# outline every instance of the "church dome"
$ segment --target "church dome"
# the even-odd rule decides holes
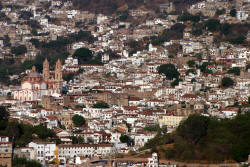
[[[33,71],[29,73],[28,76],[33,78],[34,77],[40,77],[40,74],[39,73],[35,71],[34,73]]]
[[[35,66],[33,66],[31,72],[29,72],[28,77],[27,77],[29,81],[39,81],[41,79],[41,75],[37,72]]]

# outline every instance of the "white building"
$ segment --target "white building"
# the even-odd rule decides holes
[[[239,10],[241,11],[237,11],[237,15],[236,16],[239,21],[246,21],[249,15],[249,11],[245,11]]]
[[[156,133],[138,134],[140,133],[136,134],[133,136],[131,137],[134,138],[135,146],[139,146],[140,147],[144,146],[145,142],[146,143],[151,139],[155,137]]]
[[[158,167],[159,165],[159,161],[157,153],[153,153],[151,158],[148,158],[148,160],[147,167]]]
[[[181,116],[167,115],[161,115],[163,116],[159,116],[158,121],[159,125],[162,126],[167,125],[165,126],[173,127],[177,127],[180,123],[185,117]]]
[[[55,143],[47,142],[30,142],[28,145],[28,147],[34,148],[34,149],[36,153],[36,160],[41,161],[39,162],[52,161],[55,157],[56,145]]]
[[[58,146],[59,150],[59,159],[65,159],[77,157],[77,156],[92,157],[107,156],[115,153],[115,149],[114,149],[113,145],[109,144],[79,144],[77,145],[60,145]]]

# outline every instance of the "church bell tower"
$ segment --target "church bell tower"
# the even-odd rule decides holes
[[[43,64],[43,80],[47,82],[48,80],[49,82],[50,76],[50,72],[49,67],[50,69],[49,64],[49,63],[47,59],[46,58]]]
[[[62,65],[60,60],[58,59],[57,63],[56,61],[55,74],[55,81],[59,82],[62,81]]]

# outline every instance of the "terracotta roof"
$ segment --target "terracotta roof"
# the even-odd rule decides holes
[[[59,119],[55,116],[48,116],[46,117],[50,120],[56,120]]]
[[[237,112],[239,109],[236,107],[229,107],[222,110],[223,111],[233,111]]]
[[[197,95],[193,94],[186,94],[181,97],[185,98],[197,98]]]
[[[136,110],[139,109],[135,106],[124,106],[123,108],[126,110]]]

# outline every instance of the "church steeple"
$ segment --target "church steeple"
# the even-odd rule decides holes
[[[48,58],[46,58],[43,64],[43,77],[44,81],[49,81],[50,76],[49,63],[47,59]]]
[[[57,63],[56,61],[55,74],[55,80],[58,81],[62,81],[62,65],[60,60],[58,59]]]

